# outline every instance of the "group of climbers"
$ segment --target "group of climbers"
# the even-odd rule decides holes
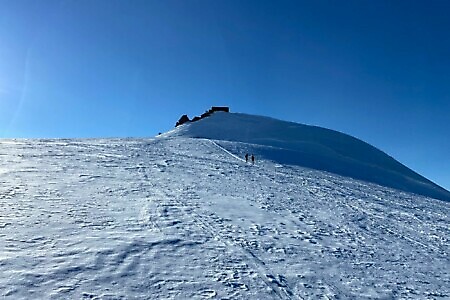
[[[253,165],[255,161],[255,158],[253,154],[251,156],[251,161]],[[246,153],[245,158],[246,162],[248,162],[249,155],[250,154]]]

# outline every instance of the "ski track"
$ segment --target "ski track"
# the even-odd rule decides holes
[[[282,165],[262,160],[253,165],[242,159],[244,153],[258,153],[252,144],[184,138],[162,138],[151,140],[130,139],[56,140],[5,140],[0,142],[0,297],[7,299],[206,299],[384,299],[399,298],[450,299],[449,251],[450,247],[449,203],[405,193],[336,175],[299,167]]]

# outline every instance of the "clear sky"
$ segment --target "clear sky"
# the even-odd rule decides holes
[[[327,127],[353,135],[381,149],[409,167],[450,190],[450,1],[381,1],[270,1],[214,0],[196,1],[106,0],[46,1],[0,0],[0,138],[67,137],[148,137],[171,129],[181,114],[198,115],[213,105],[229,105],[232,111],[269,116],[284,120]]]

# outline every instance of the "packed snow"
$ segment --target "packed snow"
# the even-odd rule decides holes
[[[258,155],[273,161],[285,164],[302,166],[326,171],[386,186],[443,200],[450,201],[450,192],[437,185],[413,171],[378,149],[354,137],[335,131],[319,127],[283,121],[267,117],[236,113],[228,113],[216,112],[212,116],[197,122],[181,126],[162,136],[182,136],[197,137],[222,140],[243,142],[267,147],[257,147]]]
[[[255,164],[245,162],[244,153],[267,153],[267,145],[219,139],[193,138],[180,132],[190,130],[184,125],[173,132],[155,139],[27,140],[0,140],[0,298],[5,299],[318,299],[388,299],[395,298],[450,299],[450,203],[323,171],[285,163],[257,155]]]

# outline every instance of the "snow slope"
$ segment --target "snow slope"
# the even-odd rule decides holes
[[[260,146],[247,150],[255,153],[260,157],[283,164],[298,165],[334,173],[378,184],[443,200],[450,201],[450,192],[437,185],[403,165],[385,153],[370,145],[358,139],[342,133],[323,128],[282,121],[266,117],[235,113],[226,113],[218,112],[209,117],[196,122],[185,124],[166,134],[163,136],[173,136],[196,137],[230,141],[236,141]],[[238,153],[242,156],[246,154]]]
[[[286,165],[259,157],[254,167],[241,160],[242,153],[257,146],[239,142],[173,136],[149,140],[138,139],[70,140],[0,140],[0,299],[336,299],[450,299],[450,225],[450,203],[296,165]]]

